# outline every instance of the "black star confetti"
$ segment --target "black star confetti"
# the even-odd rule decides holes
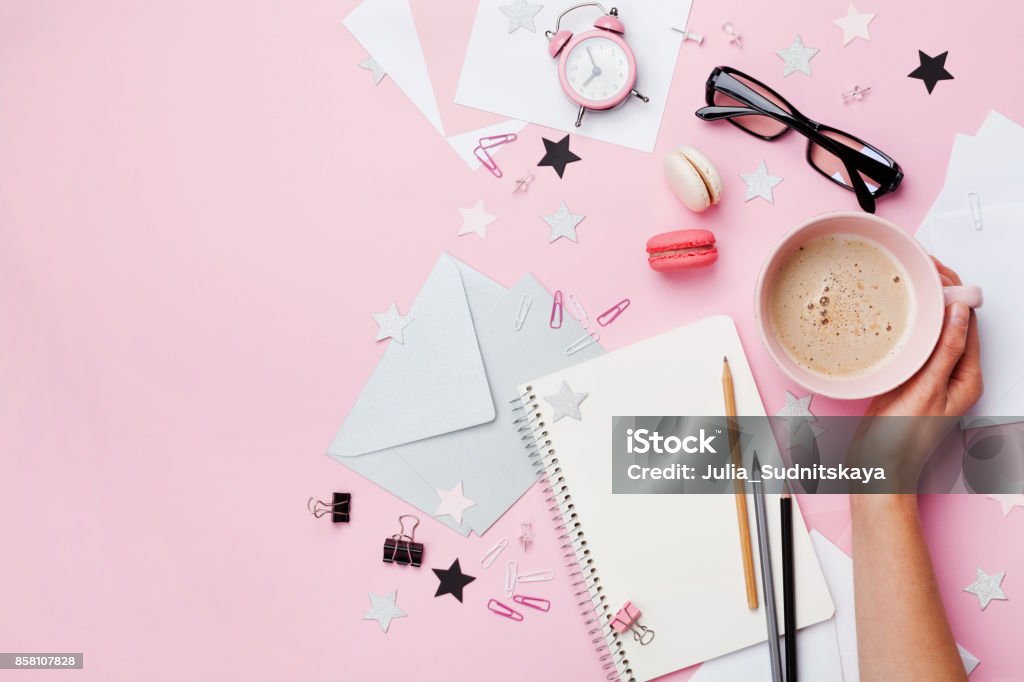
[[[557,143],[542,137],[545,148],[545,155],[537,165],[540,166],[552,166],[560,178],[563,176],[566,165],[573,162],[580,161],[581,158],[569,150],[569,140],[570,136],[568,134]]]
[[[462,573],[458,557],[457,557],[449,569],[432,569],[440,582],[434,597],[441,596],[445,594],[451,594],[461,603],[463,600],[463,588],[468,584],[474,581],[475,577]]]
[[[932,57],[919,50],[919,54],[920,66],[910,73],[908,77],[923,80],[930,95],[938,81],[943,80],[950,80],[954,79],[953,75],[948,72],[944,67],[946,59],[948,55],[948,51],[942,53],[934,57]]]

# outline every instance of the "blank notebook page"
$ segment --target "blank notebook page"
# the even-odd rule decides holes
[[[519,388],[534,395],[574,503],[611,615],[628,600],[642,611],[641,623],[655,630],[655,640],[641,647],[628,632],[621,638],[635,679],[643,681],[764,641],[767,635],[758,567],[759,609],[748,610],[734,495],[612,494],[611,434],[614,416],[642,415],[722,416],[725,410],[721,381],[723,354],[729,358],[739,415],[766,415],[731,317],[715,316],[541,378]],[[830,619],[834,607],[797,505],[793,505],[798,627]],[[551,423],[552,408],[542,397],[558,393],[563,380],[575,391],[589,394],[580,407],[581,421],[567,417]],[[767,503],[780,627],[782,594],[781,540],[778,496],[768,495]],[[753,499],[748,497],[749,521],[757,566],[756,528]]]

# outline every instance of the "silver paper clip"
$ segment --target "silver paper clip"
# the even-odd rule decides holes
[[[571,355],[576,353],[595,343],[600,339],[600,335],[598,331],[594,330],[594,331],[589,332],[575,341],[566,348],[566,354]]]
[[[505,591],[506,597],[510,597],[514,594],[515,586],[517,579],[517,562],[513,561],[508,561],[506,567]]]
[[[517,314],[514,323],[514,331],[520,331],[524,324],[533,300],[529,294],[523,294]]]
[[[722,29],[729,37],[729,42],[734,44],[742,49],[741,36],[734,27],[731,22],[727,22],[722,25]]]
[[[552,308],[549,323],[550,328],[555,329],[561,328],[563,321],[563,294],[561,290],[556,290],[555,295],[554,293]]]
[[[573,315],[584,329],[589,328],[589,320],[586,312],[582,305],[574,294],[569,294],[569,301],[573,311]]]
[[[516,583],[522,583],[548,581],[553,580],[554,574],[552,570],[539,570],[516,575]]]
[[[599,326],[606,326],[610,324],[624,311],[630,306],[630,299],[626,298],[617,303],[607,310],[599,315],[597,319]]]
[[[508,538],[503,538],[485,554],[480,561],[480,565],[485,568],[489,568],[508,544]]]
[[[527,191],[529,184],[533,181],[534,177],[532,173],[528,171],[526,174],[515,181],[515,187],[513,190],[513,194]]]
[[[974,229],[980,231],[983,227],[980,198],[976,192],[969,192],[968,196]]]
[[[871,86],[862,88],[858,85],[855,85],[850,91],[841,93],[843,102],[848,103],[852,101],[859,101],[863,99],[865,93],[871,90]]]

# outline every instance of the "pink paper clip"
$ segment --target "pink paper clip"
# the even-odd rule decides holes
[[[611,623],[613,629],[620,634],[624,634],[626,630],[630,630],[633,634],[635,640],[644,646],[648,644],[653,640],[655,635],[653,630],[645,626],[641,625],[638,621],[641,615],[641,611],[628,600],[616,614]]]
[[[478,140],[478,145],[474,150],[474,154],[479,161],[497,178],[503,177],[503,173],[490,154],[488,150],[493,149],[514,141],[517,139],[517,135],[513,133],[485,137]]]
[[[610,324],[624,311],[630,306],[630,299],[627,298],[622,300],[598,316],[597,321],[600,326],[606,326]]]
[[[544,612],[549,612],[551,604],[549,600],[541,598],[522,595],[514,595],[513,600],[515,603]]]
[[[518,622],[524,620],[523,615],[502,603],[492,598],[487,602],[487,609],[494,613]]]
[[[550,328],[555,329],[561,328],[563,321],[563,294],[561,290],[556,290],[554,296],[551,314],[549,322]]]

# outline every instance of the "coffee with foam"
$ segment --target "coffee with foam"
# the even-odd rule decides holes
[[[798,248],[783,261],[776,274],[770,297],[771,326],[781,344],[794,361],[807,370],[833,378],[855,377],[869,372],[895,355],[911,321],[913,295],[906,274],[894,258],[878,244],[855,236],[838,234],[813,239]]]

